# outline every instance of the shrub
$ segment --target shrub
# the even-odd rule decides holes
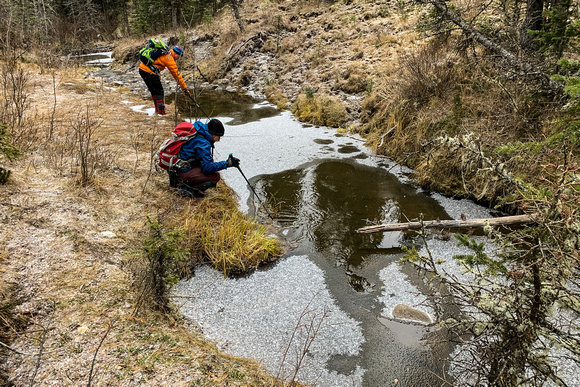
[[[459,246],[465,247],[468,253],[453,257],[462,268],[465,277],[450,275],[435,261],[427,247],[427,256],[420,256],[414,249],[404,257],[429,272],[436,305],[449,302],[449,294],[453,297],[453,304],[461,308],[461,313],[441,317],[440,323],[459,339],[460,345],[453,356],[451,370],[456,385],[469,386],[491,385],[502,386],[544,385],[548,381],[558,381],[560,385],[565,385],[566,369],[577,369],[579,365],[577,317],[580,300],[576,284],[579,273],[580,221],[577,209],[580,202],[578,169],[576,165],[564,164],[547,166],[541,174],[546,185],[543,189],[520,192],[517,202],[521,210],[534,216],[534,223],[507,233],[485,225],[484,231],[499,247],[494,255],[487,255],[484,245],[466,236],[457,236]],[[427,246],[424,230],[421,235]],[[568,362],[566,367],[559,366]]]
[[[182,247],[183,235],[180,229],[168,229],[156,220],[153,220],[147,217],[150,235],[144,239],[143,246],[143,254],[146,259],[145,263],[138,272],[134,285],[137,291],[138,296],[134,313],[136,314],[143,305],[147,304],[151,301],[154,308],[161,310],[167,310],[169,301],[169,290],[176,277],[174,274],[181,261],[186,259],[188,251]]]
[[[313,92],[309,93],[308,87],[304,94],[300,94],[292,106],[292,112],[298,119],[316,125],[322,125],[332,127],[338,127],[346,122],[347,118],[346,108],[338,98],[324,94],[316,96]]]
[[[30,106],[30,93],[29,88],[31,79],[30,73],[23,68],[18,58],[15,54],[10,54],[0,68],[0,122],[8,125],[12,130],[13,141],[17,144],[19,140],[18,129],[26,126],[25,114]],[[26,137],[31,137],[28,131]]]
[[[455,71],[454,66],[455,62],[454,58],[448,56],[447,51],[442,49],[441,45],[431,45],[429,46],[420,48],[416,51],[401,59],[401,67],[403,71],[399,85],[399,93],[402,99],[408,100],[412,103],[420,106],[426,104],[433,97],[442,97],[455,87]]]
[[[11,138],[11,134],[8,130],[8,126],[0,123],[0,160],[4,158],[10,160],[16,159],[21,155],[19,150],[11,144],[10,140]],[[10,175],[11,171],[0,166],[0,184],[6,183]]]

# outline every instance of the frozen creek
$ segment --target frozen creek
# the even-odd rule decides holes
[[[396,380],[403,385],[431,385],[442,371],[446,353],[433,349],[420,339],[434,327],[392,319],[392,308],[398,304],[404,304],[429,314],[433,313],[413,281],[414,273],[400,264],[401,246],[408,243],[402,233],[369,236],[355,233],[356,228],[372,223],[403,221],[403,217],[415,218],[422,212],[427,218],[456,219],[463,213],[469,218],[487,217],[491,212],[467,201],[457,201],[421,192],[406,179],[407,171],[382,158],[372,156],[360,138],[340,135],[333,129],[302,125],[286,112],[272,112],[267,104],[252,106],[255,111],[270,111],[264,117],[247,119],[226,112],[218,117],[226,124],[226,134],[216,146],[214,159],[223,160],[230,153],[241,159],[242,170],[262,198],[273,199],[281,206],[276,219],[281,228],[281,237],[296,243],[296,247],[276,263],[247,277],[234,279],[226,278],[219,272],[206,267],[198,267],[193,278],[175,286],[175,300],[183,314],[195,320],[220,349],[235,355],[257,359],[274,375],[320,386],[375,386],[392,384]],[[222,172],[222,177],[240,196],[240,205],[244,211],[253,212],[254,206],[253,195],[240,173],[233,169]],[[446,252],[444,245],[438,252],[444,256]]]
[[[175,302],[184,314],[198,322],[207,336],[215,341],[221,349],[235,355],[258,359],[273,375],[319,386],[384,386],[439,385],[444,362],[452,348],[434,347],[422,339],[435,328],[393,318],[392,310],[397,304],[405,304],[432,316],[432,310],[414,272],[399,262],[402,246],[422,247],[401,233],[391,233],[360,236],[353,232],[357,228],[370,224],[404,221],[423,214],[425,219],[457,219],[463,214],[469,218],[490,217],[490,211],[465,200],[458,201],[418,191],[406,178],[408,172],[384,159],[372,156],[358,138],[340,136],[332,129],[302,126],[287,113],[280,113],[267,104],[248,105],[248,99],[226,93],[205,93],[202,100],[203,109],[226,122],[226,135],[216,147],[216,159],[225,159],[230,151],[241,159],[243,171],[263,197],[275,200],[281,207],[276,219],[282,230],[279,237],[295,242],[297,247],[276,263],[245,278],[226,279],[220,272],[200,266],[192,279],[179,283],[175,288]],[[240,208],[252,213],[254,206],[251,193],[241,175],[234,170],[222,172],[222,177],[240,196]],[[446,259],[461,252],[452,241],[432,240],[429,247],[435,258]],[[558,365],[565,372],[568,386],[579,386],[577,365],[570,362]],[[131,78],[127,84],[138,92],[144,93],[142,82]],[[144,104],[131,108],[153,115],[148,98]],[[458,269],[452,265],[446,265],[447,272]]]

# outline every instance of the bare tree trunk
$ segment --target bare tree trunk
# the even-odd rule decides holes
[[[178,16],[179,4],[179,0],[174,0],[173,2],[172,0],[171,10],[172,28],[173,30],[177,30],[178,26]]]
[[[128,11],[129,6],[128,6],[127,2],[124,2],[123,7],[123,20],[124,32],[124,36],[129,36],[131,31],[130,32],[129,15],[129,9]]]
[[[529,77],[539,82],[549,90],[561,93],[563,89],[563,85],[558,82],[552,80],[550,76],[530,63],[519,59],[516,55],[497,44],[489,39],[461,17],[459,14],[449,9],[444,0],[418,0],[420,3],[432,5],[443,14],[445,18],[462,29],[464,33],[472,38],[484,47],[506,61],[512,69],[520,73],[517,75]]]
[[[12,4],[10,1],[8,4],[9,16],[7,21],[6,22],[6,38],[4,48],[6,50],[8,50],[11,44],[11,36],[13,24],[13,9]]]
[[[542,28],[542,24],[543,0],[527,0],[526,14],[522,25],[520,29],[520,47],[526,52],[531,52],[535,51],[539,48],[538,44],[534,41],[534,37],[527,32],[530,31],[538,31]]]
[[[243,34],[244,30],[244,26],[243,21],[240,16],[239,10],[239,6],[238,1],[241,1],[239,0],[230,0],[230,3],[236,20],[240,30]]]

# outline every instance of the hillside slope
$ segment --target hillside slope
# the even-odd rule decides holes
[[[208,83],[224,88],[239,89],[269,100],[283,108],[289,108],[306,90],[316,96],[330,96],[344,106],[347,114],[334,127],[359,123],[362,99],[374,88],[380,77],[390,73],[398,58],[413,50],[417,43],[411,16],[403,8],[399,9],[389,1],[324,3],[283,1],[279,2],[243,2],[240,11],[245,27],[241,33],[231,12],[225,10],[211,23],[183,33],[159,35],[167,42],[185,45],[185,55],[179,66],[190,86]],[[135,55],[144,42],[131,40],[117,45],[113,54],[118,67],[134,69],[137,64]],[[318,124],[328,124],[324,120]]]
[[[192,30],[161,35],[167,42],[184,45],[186,52],[180,67],[191,89],[203,84],[234,90],[238,89],[267,99],[281,108],[290,109],[299,119],[312,124],[329,126],[360,132],[377,152],[413,168],[418,182],[425,187],[451,195],[463,196],[492,205],[502,205],[506,211],[517,211],[514,207],[504,205],[499,198],[514,194],[514,180],[522,180],[534,185],[541,184],[542,165],[560,162],[567,157],[558,150],[577,146],[574,137],[560,135],[561,131],[576,131],[573,123],[558,124],[572,117],[564,108],[564,95],[551,95],[525,77],[512,77],[509,69],[499,67],[482,47],[466,45],[460,33],[428,39],[416,32],[417,24],[429,9],[387,1],[303,2],[280,1],[276,2],[243,2],[240,10],[245,30],[240,31],[232,12],[226,9],[211,22]],[[117,45],[114,52],[118,67],[136,69],[136,54],[144,41],[133,40]],[[456,145],[465,150],[456,153]],[[566,138],[574,143],[563,144]]]

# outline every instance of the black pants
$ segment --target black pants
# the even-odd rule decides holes
[[[158,75],[147,72],[139,68],[139,73],[143,79],[146,85],[152,96],[157,96],[159,99],[159,96],[162,100],[164,96],[164,92],[160,77]]]

